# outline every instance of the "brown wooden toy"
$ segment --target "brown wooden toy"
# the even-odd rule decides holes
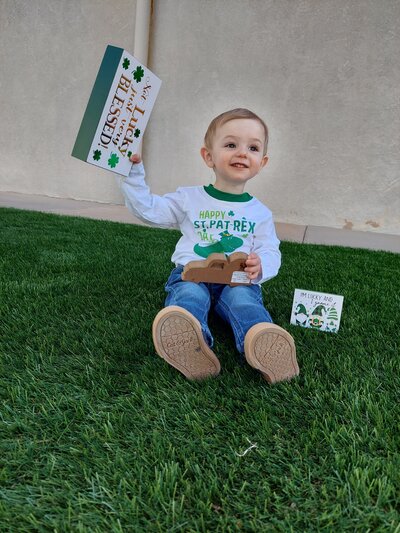
[[[244,270],[248,255],[242,252],[236,252],[227,257],[222,253],[211,253],[206,260],[192,261],[186,264],[182,273],[182,280],[198,283],[202,282],[209,283],[229,284],[231,286],[251,284]]]

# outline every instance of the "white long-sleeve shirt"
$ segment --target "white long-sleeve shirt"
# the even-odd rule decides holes
[[[181,187],[175,192],[161,196],[152,194],[146,182],[143,163],[133,165],[129,176],[121,181],[121,188],[125,198],[126,205],[137,218],[151,225],[167,228],[179,229],[182,233],[171,259],[177,265],[185,265],[190,261],[202,259],[214,252],[229,254],[238,251],[248,254],[254,252],[260,256],[262,267],[262,277],[252,282],[260,284],[277,275],[281,262],[279,247],[280,242],[277,237],[271,211],[258,200],[247,193],[239,194],[232,194],[221,192],[210,185],[206,187],[202,186]]]

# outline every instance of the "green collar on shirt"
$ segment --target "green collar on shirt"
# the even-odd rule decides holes
[[[252,196],[248,193],[237,194],[229,193],[224,192],[217,189],[211,184],[204,187],[205,192],[214,198],[225,201],[230,202],[246,202],[252,199]]]

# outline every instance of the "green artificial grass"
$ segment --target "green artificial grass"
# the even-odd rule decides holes
[[[230,330],[214,317],[211,322],[216,339],[215,349],[224,370],[217,378],[198,383],[188,381],[156,355],[151,342],[151,323],[164,301],[164,285],[171,268],[170,258],[179,233],[172,231],[8,209],[0,211],[0,532],[46,531],[65,532],[209,531],[214,532],[253,531],[330,531],[399,531],[400,444],[399,409],[399,352],[400,256],[382,252],[282,243],[283,264],[279,276],[263,286],[265,302],[276,323],[289,330],[296,340],[301,375],[297,380],[270,386],[250,367],[239,364]],[[340,332],[336,335],[302,329],[288,324],[295,287],[345,295]]]

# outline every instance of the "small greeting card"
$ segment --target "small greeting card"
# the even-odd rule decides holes
[[[299,289],[295,289],[290,323],[292,324],[327,332],[338,332],[340,323],[341,316],[344,297],[343,296],[317,292]]]
[[[72,153],[74,157],[124,176],[128,175],[132,165],[129,160],[130,155],[136,152],[141,140],[161,85],[161,81],[145,66],[141,64],[131,55],[123,49],[109,45],[105,52],[79,131]]]

